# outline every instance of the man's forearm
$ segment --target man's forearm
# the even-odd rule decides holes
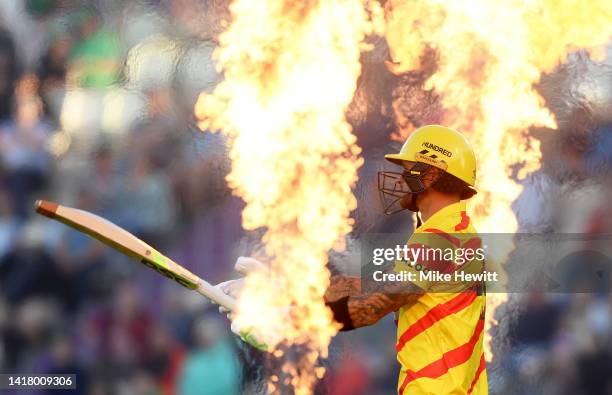
[[[374,293],[361,294],[361,279],[357,277],[339,275],[331,277],[330,286],[326,292],[325,297],[326,303],[334,302],[344,298],[348,297],[346,301],[348,313],[353,328],[373,325],[386,315],[415,300],[419,295],[404,292],[406,291],[410,292],[412,284],[404,285],[397,289],[398,294]]]
[[[372,293],[368,294],[352,296],[348,298],[348,312],[354,328],[357,328],[372,325],[388,314],[398,310],[403,306],[412,302],[419,296],[415,294],[394,294]]]

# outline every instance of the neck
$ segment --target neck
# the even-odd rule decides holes
[[[425,222],[434,214],[445,207],[460,201],[459,197],[454,195],[449,195],[437,193],[435,196],[426,197],[423,201],[419,202],[418,206],[422,221]]]

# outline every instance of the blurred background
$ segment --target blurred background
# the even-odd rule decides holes
[[[76,373],[78,394],[184,394],[221,395],[259,393],[257,369],[253,367],[260,357],[232,338],[227,320],[207,301],[67,227],[33,215],[33,201],[41,197],[98,213],[129,230],[213,284],[233,277],[233,263],[237,257],[252,252],[258,236],[245,233],[240,226],[241,203],[227,188],[223,179],[229,168],[224,137],[198,130],[192,112],[198,93],[212,90],[220,78],[210,57],[228,14],[225,1],[183,0],[118,1],[25,0],[0,2],[0,373]],[[531,130],[542,142],[543,168],[525,181],[525,190],[514,206],[523,231],[612,234],[612,176],[612,55],[603,63],[594,63],[584,53],[577,53],[541,82],[539,89],[560,122],[560,131]],[[610,294],[515,294],[498,318],[504,328],[496,339],[498,350],[489,371],[491,394],[612,394],[612,299]],[[403,123],[418,126],[435,120],[436,97],[422,88],[428,72],[394,76],[384,68],[388,54],[384,42],[373,40],[375,49],[362,56],[364,68],[354,102],[347,112],[366,160],[356,192],[359,202],[352,241],[362,232],[410,232],[413,225],[409,215],[383,218],[374,187],[382,153],[399,148],[392,135]],[[326,377],[316,392],[338,395],[394,394],[398,371],[394,347],[395,326],[390,316],[377,326],[338,336],[332,344]],[[355,271],[355,266],[346,255],[333,258],[336,270]]]

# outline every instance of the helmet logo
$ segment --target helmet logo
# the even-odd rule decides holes
[[[428,142],[424,142],[423,145],[428,148],[434,151],[439,152],[448,157],[452,157],[452,152],[449,151],[439,146]],[[422,150],[421,153],[423,152]]]
[[[448,164],[443,160],[438,158],[436,154],[430,153],[428,156],[429,150],[423,150],[415,154],[416,160],[425,163],[432,165],[442,170],[447,170]]]

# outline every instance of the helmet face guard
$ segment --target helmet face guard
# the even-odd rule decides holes
[[[418,211],[416,204],[416,196],[424,192],[427,188],[424,183],[424,177],[432,166],[421,162],[416,162],[409,170],[405,170],[401,173],[388,171],[382,171],[378,172],[378,188],[381,201],[384,209],[384,213],[388,215],[393,214],[408,209],[412,211]],[[411,201],[407,203],[401,200],[408,195],[412,195]]]

